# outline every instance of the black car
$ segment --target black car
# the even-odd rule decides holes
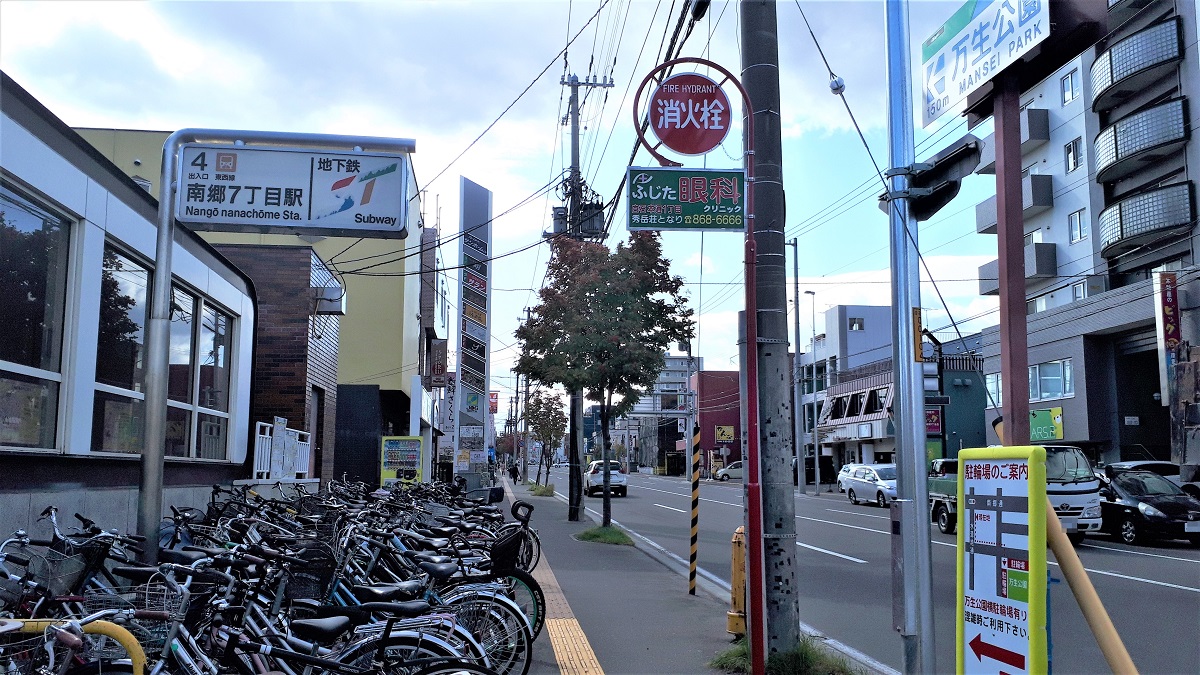
[[[1185,539],[1200,547],[1200,500],[1185,493],[1176,485],[1159,475],[1148,471],[1123,471],[1113,476],[1110,483],[1101,490],[1101,503],[1104,529],[1128,544],[1141,543],[1150,538]]]

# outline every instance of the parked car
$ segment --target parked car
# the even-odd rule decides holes
[[[1172,462],[1157,460],[1137,460],[1135,461],[1123,461],[1111,463],[1097,469],[1098,476],[1106,483],[1118,473],[1128,471],[1148,471],[1158,474],[1182,489],[1186,493],[1194,497],[1200,498],[1200,483],[1194,482],[1184,482],[1181,477],[1181,466]]]
[[[725,481],[732,479],[736,479],[741,480],[743,477],[742,460],[732,462],[728,465],[718,470],[715,475],[716,480]]]
[[[603,493],[604,489],[603,460],[598,460],[590,462],[586,475],[586,491],[588,496],[593,496],[593,493]],[[610,489],[613,495],[623,497],[627,495],[627,476],[619,461],[609,459],[610,475]]]
[[[860,494],[880,507],[886,507],[890,501],[896,499],[896,481],[897,477],[895,464],[876,464],[861,466],[855,469],[851,475],[844,480],[848,497],[852,504],[858,504]]]
[[[837,480],[837,484],[839,492],[846,492],[846,487],[845,481],[856,469],[866,465],[854,463],[849,463],[842,466],[838,474]]]
[[[1103,528],[1127,544],[1141,543],[1151,538],[1188,539],[1193,546],[1200,546],[1200,500],[1185,493],[1176,485],[1158,474],[1148,471],[1120,471],[1115,474],[1107,486],[1100,490],[1103,522]]]

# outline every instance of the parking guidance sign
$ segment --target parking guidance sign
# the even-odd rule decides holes
[[[1046,538],[1045,449],[1038,447],[997,447],[961,450],[958,495],[956,657],[957,673],[1001,674],[1046,673],[1048,668],[1046,620]]]

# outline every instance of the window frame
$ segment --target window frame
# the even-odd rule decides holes
[[[1086,281],[1080,281],[1071,285],[1071,288],[1073,301],[1079,301],[1087,298],[1087,285]]]
[[[1065,173],[1069,174],[1080,168],[1083,162],[1082,151],[1082,137],[1077,137],[1064,145],[1064,163]]]
[[[1080,209],[1068,214],[1068,221],[1069,243],[1074,244],[1088,239],[1090,235],[1090,223],[1086,222],[1084,214],[1087,209]]]
[[[1060,79],[1060,97],[1062,106],[1068,105],[1076,100],[1080,97],[1081,89],[1081,84],[1078,72],[1078,69],[1073,69]]]
[[[849,317],[847,321],[847,328],[848,332],[854,332],[865,331],[865,317]]]

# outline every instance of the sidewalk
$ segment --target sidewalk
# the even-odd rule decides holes
[[[548,607],[546,627],[535,642],[530,675],[579,674],[637,675],[642,674],[690,674],[711,672],[707,662],[730,645],[731,636],[725,631],[727,600],[722,601],[699,588],[696,596],[687,595],[687,580],[638,548],[578,541],[572,535],[595,526],[591,514],[580,522],[567,521],[567,505],[555,497],[534,497],[523,487],[514,487],[507,477],[503,481],[510,504],[515,497],[535,505],[531,526],[538,531],[543,555],[533,573],[545,592]],[[597,504],[599,500],[585,500],[585,505]]]

